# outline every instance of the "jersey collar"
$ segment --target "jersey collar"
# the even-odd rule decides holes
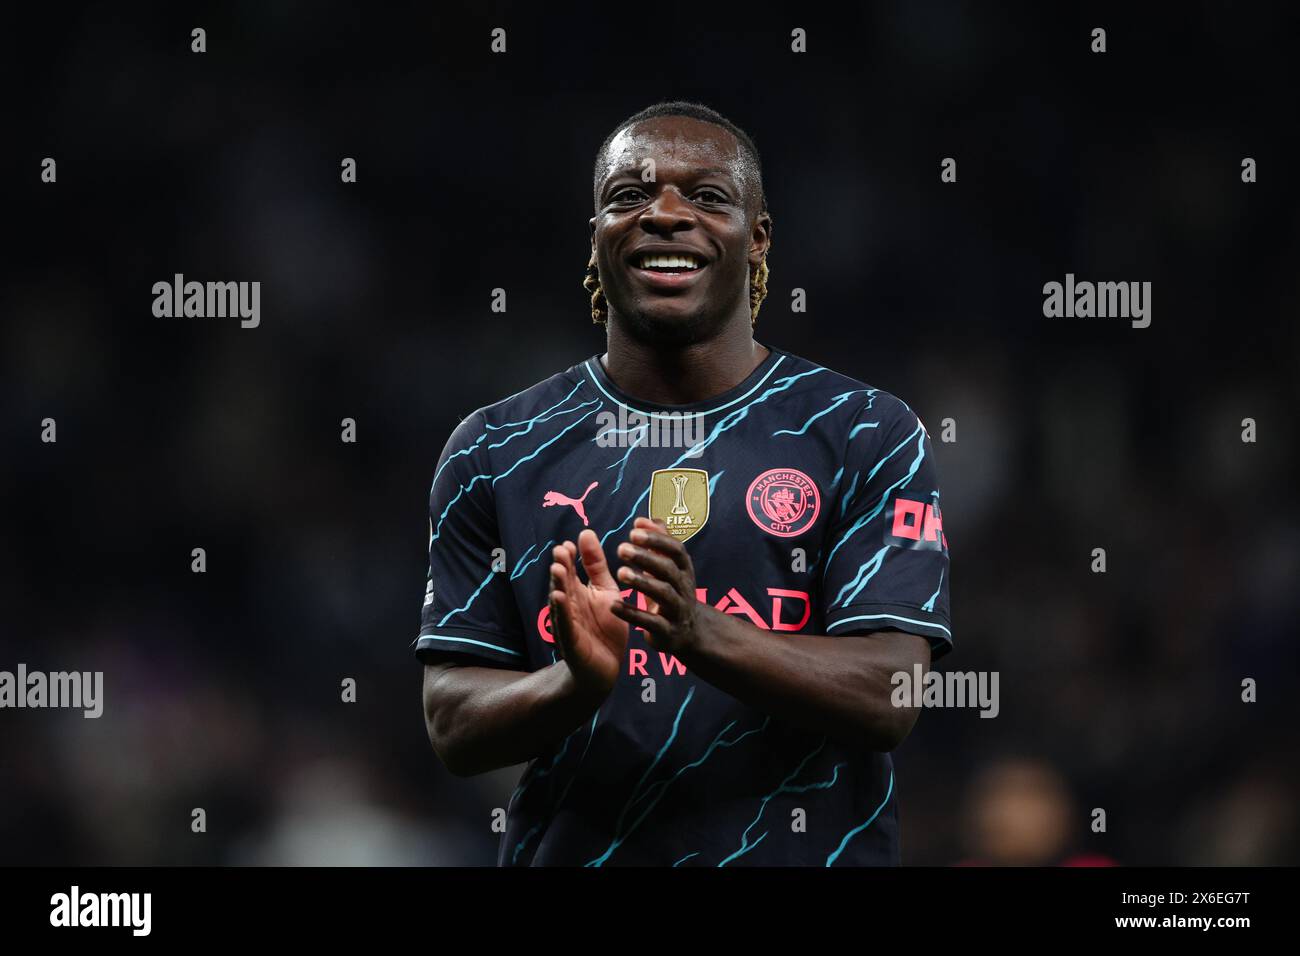
[[[770,353],[741,383],[718,395],[698,402],[677,405],[649,402],[634,398],[617,387],[610,378],[601,363],[599,354],[593,356],[583,363],[583,370],[600,394],[631,412],[652,417],[662,414],[693,414],[706,415],[731,409],[755,395],[769,380],[775,372],[788,358],[788,354],[772,346],[768,346]]]

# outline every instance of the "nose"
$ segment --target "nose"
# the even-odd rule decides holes
[[[665,185],[639,218],[640,226],[647,231],[659,234],[670,234],[685,228],[692,228],[695,222],[694,211],[690,202],[674,187]]]

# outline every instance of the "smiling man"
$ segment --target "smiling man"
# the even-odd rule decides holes
[[[847,865],[899,863],[898,792],[890,753],[909,733],[918,711],[891,705],[891,678],[950,649],[948,553],[930,439],[918,416],[894,396],[754,339],[753,330],[766,287],[771,228],[758,153],[747,134],[706,106],[677,102],[650,107],[619,125],[597,151],[588,277],[594,320],[606,324],[608,350],[467,417],[448,440],[435,473],[430,500],[429,576],[416,653],[425,666],[424,707],[431,744],[453,773],[467,775],[528,762],[509,804],[497,861],[504,865]],[[644,441],[648,422],[687,415],[702,425],[682,447]],[[636,424],[610,432],[610,412]]]

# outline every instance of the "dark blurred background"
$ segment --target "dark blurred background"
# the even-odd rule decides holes
[[[346,8],[241,2],[178,11],[118,4],[6,13],[2,168],[6,233],[0,338],[0,669],[105,671],[105,716],[89,721],[74,711],[0,711],[0,863],[489,864],[496,858],[490,811],[505,804],[519,769],[459,780],[441,769],[424,734],[414,640],[425,583],[428,489],[442,445],[461,417],[604,349],[583,288],[594,151],[608,130],[647,104],[678,97],[707,103],[750,132],[761,150],[774,226],[770,289],[755,336],[904,397],[935,434],[953,564],[954,651],[944,668],[1000,671],[1001,716],[929,710],[897,753],[905,862],[1297,863],[1300,521],[1295,494],[1300,217],[1295,171],[1299,25],[1294,5],[1184,3],[1150,8],[954,3],[838,5],[532,8],[477,3]],[[1042,285],[1070,272],[1082,279],[1153,282],[1153,323],[1042,317]],[[237,319],[154,318],[152,284],[186,278],[262,282],[261,327],[241,330]],[[792,28],[808,30],[809,54],[790,53]],[[941,184],[939,162],[957,158],[958,183]],[[1090,573],[1092,548],[1107,548],[1108,573]],[[342,158],[358,160],[358,183],[340,183]],[[1259,681],[1259,703],[1240,702],[1244,677]],[[488,52],[495,26],[507,29],[507,54]],[[1107,53],[1090,53],[1092,27],[1107,29]],[[206,29],[208,53],[190,53],[192,27]],[[791,289],[807,290],[808,313],[790,313]],[[44,417],[57,419],[57,445],[39,441]],[[508,290],[508,313],[489,311],[494,287]],[[39,181],[45,156],[57,159],[57,185]],[[937,442],[942,419],[956,419],[957,442]],[[357,420],[357,444],[339,441],[343,417]],[[190,573],[193,547],[206,548],[208,572]],[[208,833],[190,832],[193,807],[207,810]],[[1241,442],[1242,418],[1258,421],[1258,443]],[[341,703],[340,681],[357,680],[358,702]],[[1240,181],[1245,156],[1258,161],[1258,183]],[[1107,832],[1088,829],[1093,807],[1107,810]]]

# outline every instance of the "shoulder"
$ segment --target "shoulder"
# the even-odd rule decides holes
[[[837,412],[836,421],[856,426],[863,425],[889,432],[901,427],[915,428],[921,421],[909,404],[893,393],[846,373],[786,352],[782,370],[778,374],[785,380],[791,380],[792,394],[810,406]]]
[[[590,377],[584,370],[585,360],[502,399],[479,407],[465,415],[448,440],[447,449],[452,452],[480,446],[494,432],[529,428],[556,416],[578,410],[584,406],[594,408],[598,403]]]

